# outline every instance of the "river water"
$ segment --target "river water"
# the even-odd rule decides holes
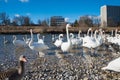
[[[77,65],[75,69],[77,69],[78,65],[85,66],[87,64],[85,63],[81,63],[81,61],[85,61],[82,59],[89,59],[86,61],[91,61],[90,64],[92,63],[93,67],[94,65],[97,66],[93,68],[93,72],[92,72],[88,74],[86,73],[88,72],[85,72],[88,71],[89,73],[90,68],[89,70],[88,66],[84,67],[81,67],[80,71],[81,70],[85,68],[87,69],[80,74],[74,73],[77,74],[72,77],[76,76],[82,76],[78,79],[72,79],[74,80],[78,80],[86,78],[86,77],[92,79],[96,77],[97,74],[97,78],[97,79],[94,80],[100,80],[109,79],[105,76],[106,74],[107,76],[107,72],[105,75],[101,72],[101,68],[108,64],[109,61],[114,59],[118,57],[119,55],[118,53],[116,57],[114,54],[115,52],[111,50],[111,51],[107,49],[104,49],[107,47],[103,46],[102,45],[102,49],[98,50],[99,49],[89,50],[81,47],[77,48],[73,48],[70,53],[67,53],[73,56],[74,57],[73,59],[76,60],[77,64],[72,61],[72,59],[72,58],[68,59],[71,60],[71,64],[73,65]],[[29,61],[28,60],[27,66],[29,67],[31,65],[30,63],[35,60],[38,56],[37,52],[36,51],[32,51],[29,47],[21,48],[16,47],[14,46],[12,40],[13,42],[13,35],[11,34],[1,34],[0,37],[0,71],[4,70],[5,68],[5,70],[12,67],[16,67],[18,65],[14,62],[18,62],[18,60],[19,56],[23,54],[24,55],[26,55]],[[47,56],[48,60],[49,59],[51,58],[50,62],[51,61],[55,58],[54,62],[55,60],[57,64],[57,60],[55,56],[55,51],[57,50],[61,50],[57,48],[53,45],[52,40],[52,36],[53,34],[41,34],[41,36],[45,36],[45,44],[49,46],[49,49],[44,52]],[[30,34],[22,34],[17,34],[17,39],[23,40],[23,37],[25,37],[25,35],[27,35],[28,38],[30,38]],[[30,76],[28,76],[30,72],[28,71],[24,77],[23,80],[29,80]],[[33,76],[31,80],[40,80],[40,78],[34,79],[37,77]],[[35,33],[34,36],[34,41],[37,41],[37,38]],[[3,37],[5,37],[5,39],[8,41],[5,45],[4,43],[4,39]],[[50,80],[51,79],[47,79],[47,78],[52,77],[51,76],[53,74],[49,75],[49,77],[46,77],[46,79],[46,80]],[[91,54],[94,53],[98,55],[92,56],[94,55],[89,55],[87,54]],[[60,78],[56,79],[55,77],[55,80],[60,80]],[[54,34],[54,35],[58,36],[58,34]],[[100,71],[100,73],[98,72],[96,72],[97,71],[95,70]],[[29,68],[28,69],[28,70],[32,68],[31,67]],[[67,80],[67,79],[63,77],[65,79],[63,80]],[[46,74],[46,72],[42,73],[45,74]],[[59,73],[56,73],[57,77],[58,76],[57,74]],[[64,41],[66,41],[66,37],[65,39]],[[52,67],[51,70],[53,69],[54,70]],[[30,73],[33,74],[33,72]],[[85,75],[85,76],[83,75],[84,73]],[[85,64],[85,65],[81,65],[84,64]],[[33,66],[35,67],[34,64]],[[39,68],[38,69],[40,72]],[[65,37],[67,36],[63,36]],[[80,63],[79,61],[80,59]],[[34,71],[33,69],[32,71]],[[93,73],[97,73],[95,74]],[[65,76],[67,76],[66,74]],[[113,77],[112,79],[114,79]],[[52,57],[53,56],[55,57]],[[45,78],[44,76],[43,77]],[[107,78],[104,78],[105,77]]]

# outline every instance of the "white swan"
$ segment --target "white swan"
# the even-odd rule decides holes
[[[4,43],[5,44],[9,43],[9,42],[6,38],[5,36],[3,37]]]
[[[23,39],[26,43],[28,45],[31,39],[26,36],[28,35],[25,35],[25,39],[23,36]]]
[[[119,31],[116,29],[115,32],[115,36],[114,37],[112,36],[108,36],[107,38],[108,42],[110,42],[120,46],[120,35],[116,33]],[[112,30],[112,32],[113,32],[113,31]]]
[[[38,43],[40,43],[44,44],[44,37],[45,37],[44,35],[42,39],[39,38],[40,34],[38,33],[37,35]]]
[[[73,33],[70,33],[70,39],[73,46],[77,45],[77,38],[75,38]]]
[[[42,51],[49,49],[49,47],[44,44],[35,42],[34,44],[33,40],[33,36],[32,29],[30,29],[31,37],[31,39],[29,43],[29,48],[31,49],[39,52],[39,56],[42,57],[45,55]]]
[[[25,42],[26,41],[21,40],[17,40],[17,38],[14,34],[13,37],[13,44],[18,47],[26,47],[27,46]]]
[[[61,50],[64,52],[68,52],[71,48],[72,47],[71,42],[69,36],[68,28],[71,27],[70,24],[67,24],[66,27],[67,40],[67,42],[63,42],[61,46]]]
[[[89,44],[92,40],[93,42],[93,39],[92,32],[91,32],[91,36],[89,36],[90,31],[93,31],[92,30],[92,28],[89,28],[87,32],[87,34],[84,38],[83,36],[83,47],[85,43],[89,42]]]
[[[91,48],[95,48],[99,46],[100,46],[100,41],[97,39],[96,34],[98,31],[99,30],[95,30],[94,38],[91,39],[89,36],[87,39],[84,40],[83,38],[83,47]]]
[[[107,66],[102,68],[102,70],[112,70],[118,72],[120,72],[120,57],[116,59],[111,61],[112,62],[109,62]]]
[[[62,42],[63,36],[63,34],[59,34],[59,38],[54,42],[54,44],[56,47],[60,47],[63,41]]]
[[[75,38],[73,33],[70,33],[70,37],[71,35],[70,39],[73,46],[78,46],[82,44],[82,38],[80,36],[81,31],[79,31],[78,35],[79,36]]]

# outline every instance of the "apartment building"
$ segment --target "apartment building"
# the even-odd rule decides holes
[[[61,16],[52,16],[50,19],[51,26],[63,26],[65,23],[65,19]]]

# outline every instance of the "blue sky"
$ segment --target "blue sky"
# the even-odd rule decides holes
[[[62,16],[66,18],[69,18],[69,21],[72,22],[76,19],[78,19],[78,17],[85,15],[94,15],[99,16],[100,14],[100,7],[104,5],[115,5],[120,6],[120,0],[0,0],[0,12],[5,12],[10,16],[8,17],[12,18],[16,15],[17,16],[21,15],[26,16],[26,15],[30,17],[33,22],[37,22],[38,19],[42,19],[41,20],[49,18],[52,16]]]

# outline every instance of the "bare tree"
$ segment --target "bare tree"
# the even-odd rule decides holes
[[[24,17],[24,21],[23,25],[25,26],[29,26],[31,23],[30,18],[27,16]]]
[[[78,20],[75,20],[73,24],[74,27],[79,27],[79,25]]]
[[[42,21],[41,24],[41,25],[47,27],[45,26],[49,26],[49,21],[50,20],[46,19]]]
[[[31,21],[29,17],[27,16],[20,16],[18,17],[14,17],[13,22],[14,20],[14,23],[20,26],[29,26],[31,23]]]
[[[82,16],[81,18],[80,16],[79,22],[79,26],[85,27],[89,27],[93,26],[93,22],[92,21],[89,17],[90,16]]]
[[[92,19],[93,25],[93,26],[98,27],[100,26],[100,17],[98,16],[92,15],[94,16],[90,16],[91,21]]]
[[[4,12],[2,13],[0,13],[0,25],[10,25],[10,20],[8,15]]]

